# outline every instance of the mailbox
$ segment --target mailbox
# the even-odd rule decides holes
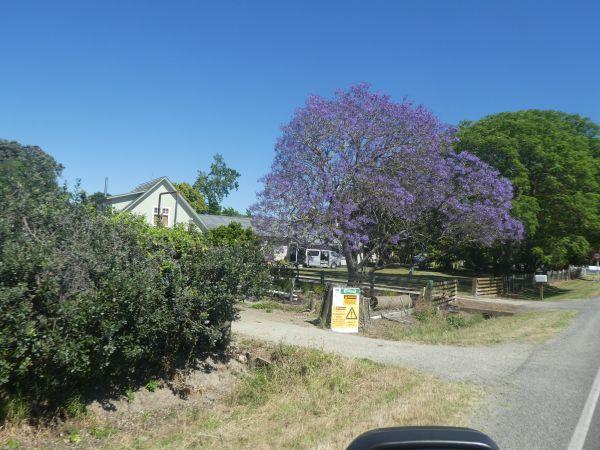
[[[541,274],[536,274],[535,277],[535,282],[538,283],[546,283],[548,282],[547,277],[547,275]]]

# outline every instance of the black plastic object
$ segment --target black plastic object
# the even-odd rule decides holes
[[[447,427],[436,426],[432,427],[402,427],[377,429],[369,431],[359,436],[349,445],[348,450],[390,450],[401,449],[454,450],[458,449],[475,450],[499,450],[498,446],[486,435],[476,430],[467,428]]]

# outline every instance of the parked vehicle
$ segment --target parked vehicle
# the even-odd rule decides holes
[[[324,249],[306,248],[291,246],[287,259],[291,262],[306,267],[322,267],[335,268],[346,265],[345,258],[334,250]]]

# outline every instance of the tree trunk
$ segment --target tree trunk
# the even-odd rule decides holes
[[[345,241],[342,244],[342,249],[346,260],[347,268],[348,285],[352,286],[356,285],[359,281],[359,273],[358,268],[357,257],[356,253],[352,251],[350,244]]]
[[[348,286],[360,286],[361,279],[361,275],[358,268],[357,255],[351,248],[348,242],[342,242],[342,249],[346,259],[348,275]],[[360,312],[359,317],[359,327],[363,330],[367,329],[371,323],[370,308],[371,298],[361,294],[359,308]],[[330,303],[329,307],[331,307]]]
[[[320,322],[320,326],[329,328],[331,324],[331,318],[332,298],[333,290],[331,285],[327,285],[324,290],[321,305],[319,317]]]

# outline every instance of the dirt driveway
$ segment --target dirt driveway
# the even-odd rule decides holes
[[[310,347],[350,357],[366,358],[379,362],[411,367],[433,373],[442,377],[454,380],[467,380],[481,383],[507,379],[528,357],[534,346],[526,344],[504,344],[491,347],[459,347],[440,345],[430,345],[391,341],[338,333],[316,327],[299,317],[290,318],[290,314],[276,312],[268,313],[260,310],[246,309],[241,312],[241,319],[233,324],[233,331],[237,336],[261,339],[270,342],[290,344]]]

